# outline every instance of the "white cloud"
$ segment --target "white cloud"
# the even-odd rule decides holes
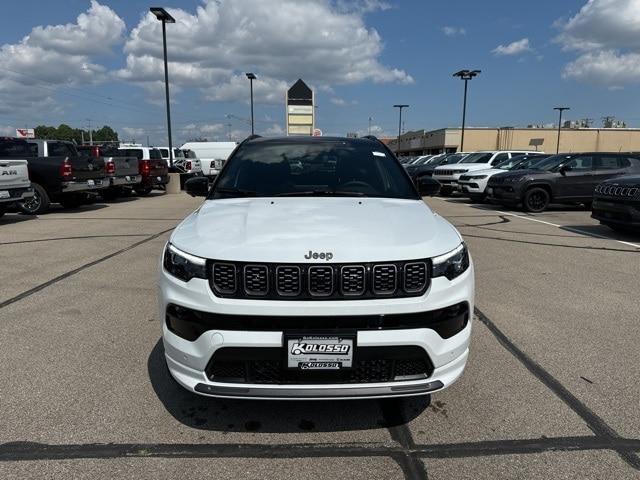
[[[347,105],[347,102],[343,99],[338,97],[334,97],[330,99],[330,101],[331,103],[338,106],[343,106]]]
[[[609,50],[602,50],[583,54],[566,66],[562,75],[563,78],[586,79],[592,82],[615,86],[633,81],[638,81],[640,74],[640,53],[629,53],[621,54],[615,51]]]
[[[266,136],[281,136],[285,133],[284,129],[280,124],[274,123],[269,127],[262,132],[259,132],[262,134]]]
[[[624,84],[640,82],[640,9],[639,0],[589,0],[576,15],[565,21],[559,21],[554,25],[562,30],[555,40],[564,50],[580,52],[576,59],[567,64],[562,74],[563,78],[581,80],[617,88]]]
[[[146,132],[147,131],[143,128],[131,127],[124,127],[120,130],[128,137],[142,137]]]
[[[204,0],[194,13],[179,9],[168,9],[177,22],[166,26],[171,85],[199,87],[209,100],[230,100],[247,99],[248,87],[244,72],[253,70],[259,78],[254,84],[256,102],[281,102],[287,86],[300,77],[320,89],[343,84],[352,84],[368,81],[377,82],[413,83],[413,78],[403,70],[388,67],[380,63],[379,58],[383,48],[382,39],[375,29],[367,27],[364,20],[364,12],[384,8],[385,2],[369,0],[353,3],[346,12],[344,4],[338,5],[327,0],[276,0],[269,2],[258,0],[240,0],[228,1]],[[151,14],[146,14],[131,32],[125,46],[127,57],[126,66],[116,73],[116,77],[144,85],[162,78],[162,56],[161,25]]]
[[[125,25],[121,18],[113,10],[93,0],[87,12],[80,14],[75,24],[36,27],[17,44],[5,44],[0,47],[0,112],[36,109],[41,112],[55,107],[53,96],[59,86],[70,86],[100,82],[106,77],[106,69],[101,65],[91,62],[96,55],[108,53],[116,45],[123,40]]]
[[[382,0],[336,0],[336,6],[338,11],[347,13],[352,12],[366,13],[376,11],[384,11],[392,8],[391,4]]]
[[[528,38],[523,38],[523,39],[515,41],[506,45],[500,45],[493,49],[492,53],[499,56],[504,56],[519,55],[523,53],[528,52],[532,50]]]
[[[443,33],[447,36],[452,37],[462,35],[466,35],[466,31],[465,28],[460,27],[448,26],[444,26],[442,29]]]
[[[557,39],[565,49],[591,50],[598,49],[608,49],[627,48],[640,49],[640,37],[638,33],[640,29],[640,3],[636,0],[589,0],[576,15],[571,18],[564,24],[560,24],[562,31]]]

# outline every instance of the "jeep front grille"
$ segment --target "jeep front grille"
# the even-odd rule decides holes
[[[348,264],[274,264],[210,261],[209,282],[214,294],[219,297],[232,298],[254,298],[286,300],[336,300],[420,296],[427,290],[430,284],[431,265],[429,260],[415,260],[380,263]]]

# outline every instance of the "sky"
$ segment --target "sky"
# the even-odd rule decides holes
[[[483,72],[469,84],[467,125],[488,127],[551,124],[557,121],[553,106],[570,106],[565,119],[591,118],[597,127],[603,116],[612,116],[640,128],[640,0],[447,0],[165,0],[163,5],[178,21],[167,26],[173,136],[174,145],[195,138],[242,140],[249,132],[249,85],[244,72],[254,72],[256,134],[281,135],[284,131],[284,91],[300,77],[316,91],[317,125],[325,135],[367,134],[370,123],[372,133],[381,136],[398,134],[398,115],[394,103],[410,104],[403,114],[403,131],[460,126],[464,83],[451,75],[461,69],[478,69]],[[77,128],[110,125],[118,131],[121,139],[157,145],[167,145],[162,54],[161,25],[149,12],[150,3],[138,0],[30,0],[28,10],[22,2],[5,2],[0,33],[0,135],[13,135],[16,128],[65,123]]]

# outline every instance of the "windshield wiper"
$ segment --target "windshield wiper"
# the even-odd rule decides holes
[[[219,193],[227,195],[233,195],[241,197],[245,197],[256,196],[256,192],[254,191],[240,189],[234,188],[216,188],[214,193]]]
[[[311,191],[290,192],[280,193],[275,196],[358,196],[358,197],[367,195],[361,192],[344,191],[316,190],[309,190]]]

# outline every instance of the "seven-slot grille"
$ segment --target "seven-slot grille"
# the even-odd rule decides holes
[[[446,176],[451,176],[455,174],[464,173],[465,173],[469,170],[466,169],[446,169],[441,170],[435,170],[435,175]]]
[[[595,189],[595,193],[601,196],[619,197],[624,198],[629,198],[640,197],[640,186],[623,186],[615,184],[599,184]]]
[[[372,264],[270,264],[210,261],[210,284],[215,296],[233,298],[256,298],[286,300],[325,300],[358,299],[420,296],[428,289],[430,282],[430,260],[413,260]]]

